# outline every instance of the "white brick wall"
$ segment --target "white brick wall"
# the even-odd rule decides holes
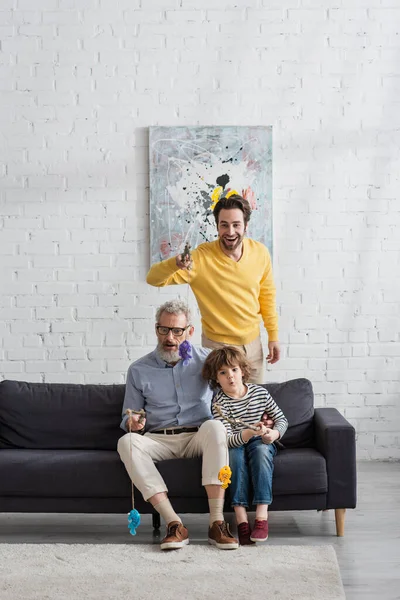
[[[0,311],[0,377],[34,381],[122,383],[129,363],[154,347],[153,320],[155,307],[179,289],[154,290],[144,283],[149,253],[147,126],[152,125],[274,125],[274,208],[275,264],[283,359],[267,373],[270,381],[305,376],[313,380],[318,405],[336,406],[357,428],[359,458],[400,459],[400,391],[399,176],[400,0],[291,0],[283,9],[281,0],[63,0],[2,0],[0,10]]]

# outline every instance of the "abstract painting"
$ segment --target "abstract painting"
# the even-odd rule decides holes
[[[182,252],[187,242],[193,249],[203,242],[215,240],[217,235],[212,209],[220,196],[234,191],[247,197],[253,210],[248,229],[248,236],[265,244],[272,254],[272,127],[231,126],[213,127],[182,127],[150,127],[149,145],[150,159],[150,229],[151,263],[159,262]]]

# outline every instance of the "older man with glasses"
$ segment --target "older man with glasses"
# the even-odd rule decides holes
[[[183,342],[190,340],[194,332],[189,309],[183,301],[168,301],[157,310],[155,327],[158,343],[154,351],[133,363],[128,370],[121,428],[128,432],[119,440],[118,451],[132,481],[145,498],[166,521],[167,533],[161,543],[161,550],[178,549],[189,543],[188,531],[168,500],[166,484],[155,466],[154,462],[169,459],[202,456],[202,481],[207,493],[210,511],[208,542],[220,549],[238,549],[238,542],[231,534],[223,516],[224,490],[218,477],[220,470],[228,464],[228,453],[226,432],[221,422],[212,419],[211,410],[212,392],[201,375],[202,367],[209,350],[193,347],[189,356],[179,351]],[[126,415],[127,408],[137,411],[144,409],[146,416],[144,420],[139,414]]]

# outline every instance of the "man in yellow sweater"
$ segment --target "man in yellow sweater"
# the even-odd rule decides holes
[[[263,351],[260,336],[260,324],[261,318],[268,333],[268,352],[267,361],[272,364],[280,359],[280,349],[278,339],[278,322],[276,308],[276,291],[273,278],[271,259],[267,248],[262,244],[245,236],[251,213],[248,201],[236,193],[218,201],[213,212],[216,222],[219,237],[216,241],[203,243],[192,252],[192,261],[189,256],[179,255],[151,266],[146,279],[149,284],[158,287],[181,284],[189,284],[197,300],[201,315],[202,325],[202,346],[209,348],[216,348],[226,345],[233,345],[241,348],[247,356],[252,368],[250,381],[254,383],[262,383],[264,362]]]

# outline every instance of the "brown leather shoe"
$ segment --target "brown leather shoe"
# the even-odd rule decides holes
[[[238,542],[231,533],[229,529],[229,525],[224,521],[214,521],[212,525],[209,529],[208,536],[208,542],[213,545],[220,549],[228,550],[231,549],[237,549],[239,546]]]
[[[173,521],[168,524],[167,529],[167,533],[161,542],[160,548],[163,550],[177,549],[181,548],[189,543],[188,531],[186,527],[179,521]]]

